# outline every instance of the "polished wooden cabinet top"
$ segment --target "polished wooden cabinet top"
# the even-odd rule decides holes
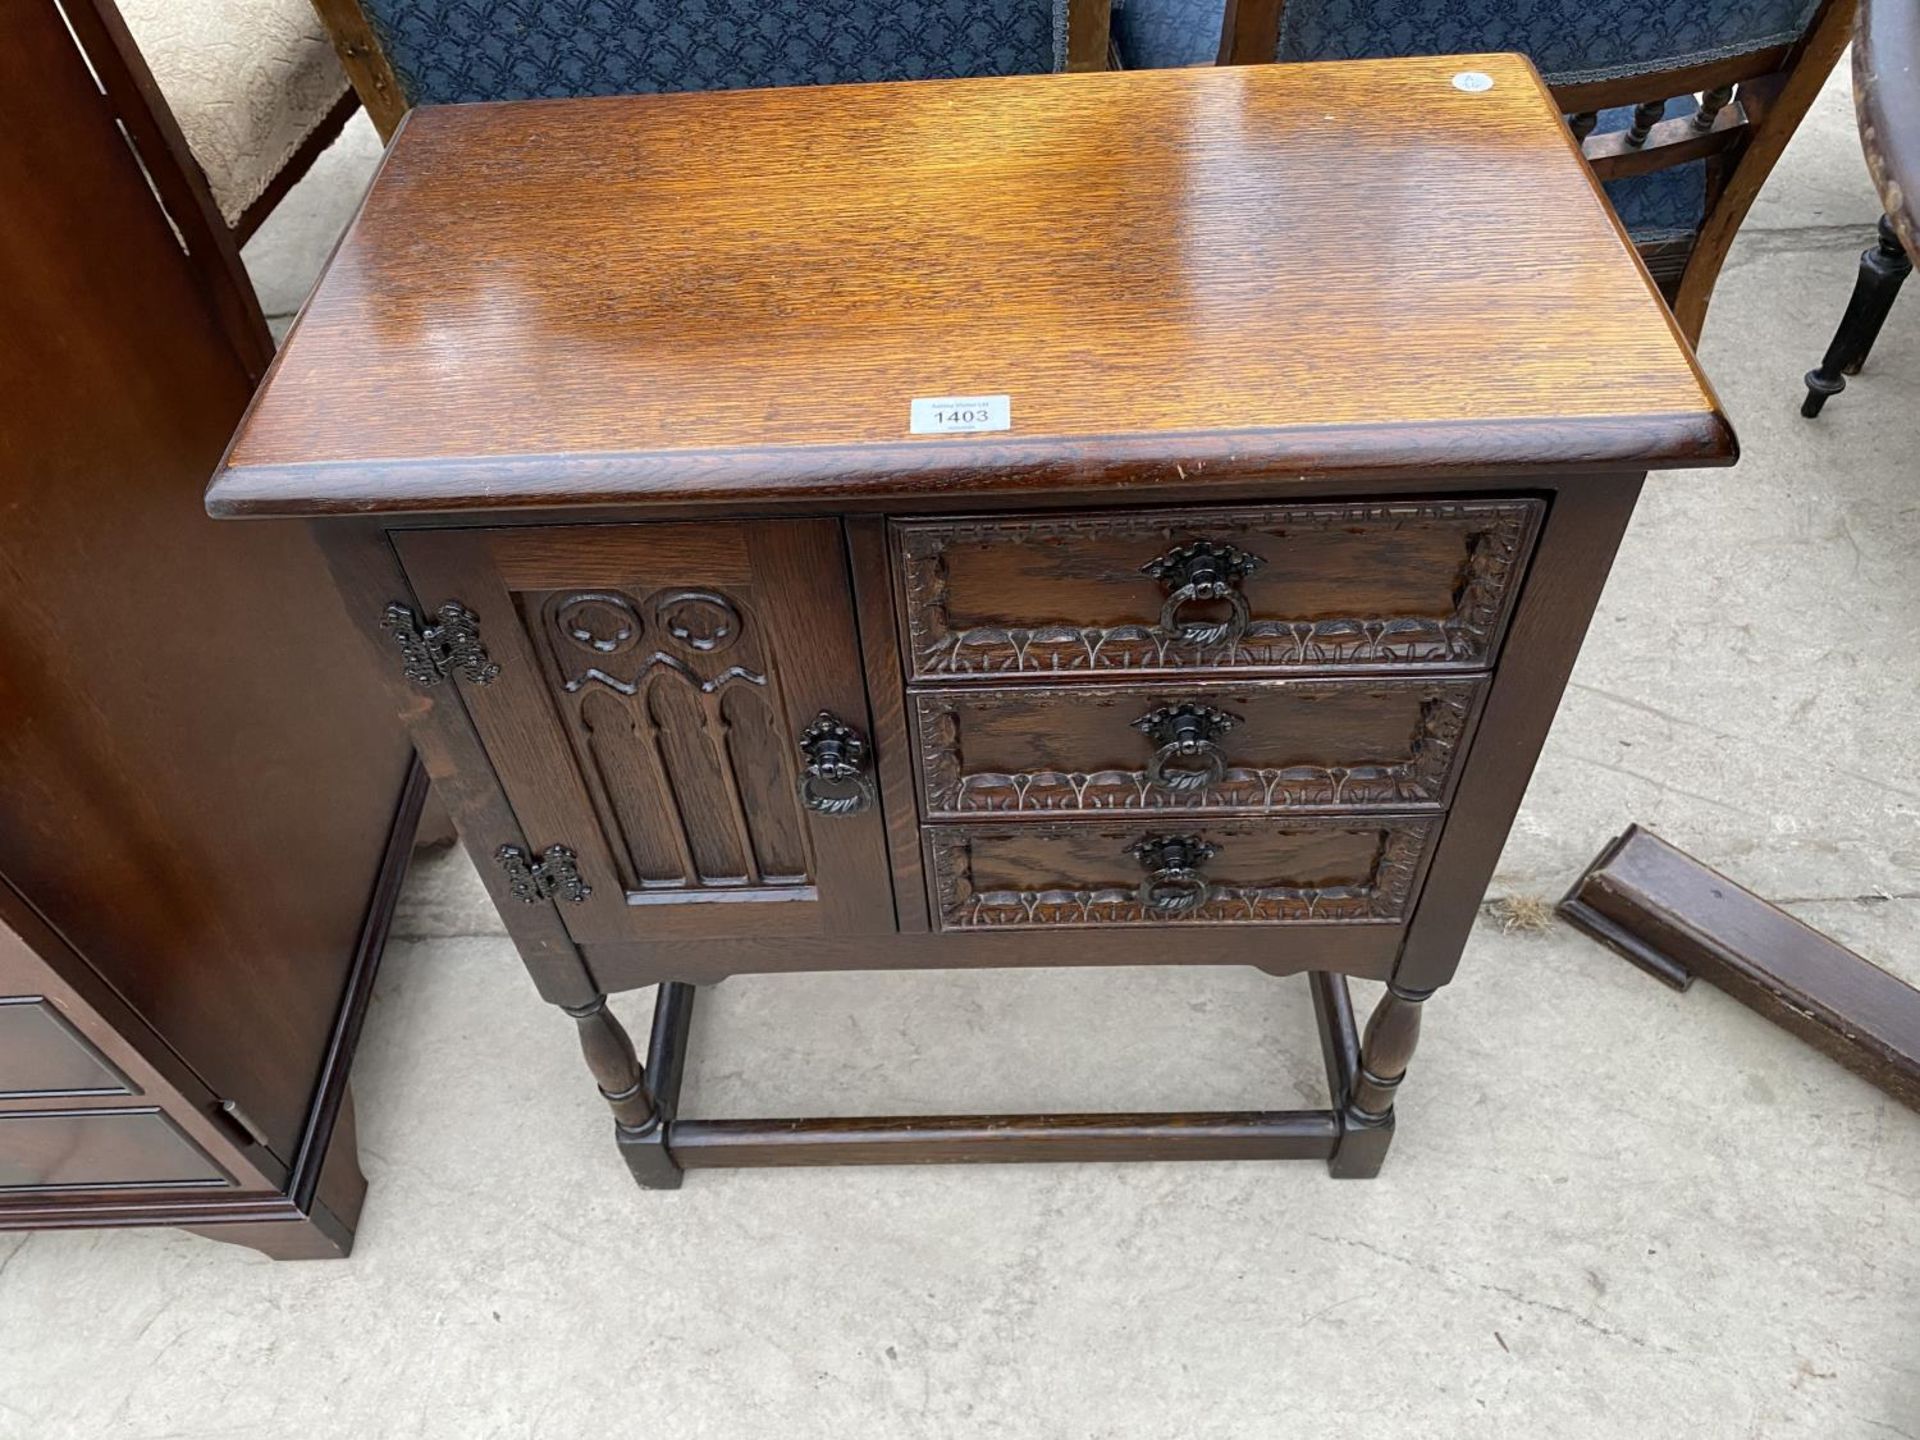
[[[1275,489],[1336,473],[1497,472],[1726,463],[1733,436],[1527,61],[1512,55],[1078,75],[428,108],[413,113],[234,444],[208,499],[214,513],[299,514],[651,502],[825,499],[1050,486],[1085,490],[1257,479]],[[914,434],[909,413],[916,398],[1008,396],[1010,428],[969,434]]]

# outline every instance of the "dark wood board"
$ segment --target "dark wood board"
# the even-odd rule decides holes
[[[1640,827],[1634,826],[1603,850],[1558,908],[1567,921],[1674,988],[1685,990],[1696,977],[1705,980],[1910,1107],[1920,1110],[1920,991]]]

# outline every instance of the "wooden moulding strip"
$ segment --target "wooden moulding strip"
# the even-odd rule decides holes
[[[1558,907],[1562,918],[1676,989],[1684,990],[1699,976],[1905,1104],[1920,1111],[1920,991],[1636,825],[1605,848]]]

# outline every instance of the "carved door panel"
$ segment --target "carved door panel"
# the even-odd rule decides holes
[[[523,831],[525,847],[502,859],[527,903],[555,903],[571,934],[584,944],[698,937],[886,932],[895,926],[883,827],[867,744],[871,736],[840,531],[835,522],[807,520],[408,532],[394,538],[419,600],[434,611],[454,601],[470,615],[495,673],[483,683],[456,682]]]

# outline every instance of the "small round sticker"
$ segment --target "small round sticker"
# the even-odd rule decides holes
[[[1490,76],[1482,72],[1469,71],[1457,73],[1452,77],[1451,84],[1458,90],[1468,93],[1480,93],[1492,89],[1495,81]]]

